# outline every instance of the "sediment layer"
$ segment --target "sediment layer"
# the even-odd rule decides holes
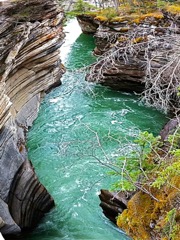
[[[14,234],[26,229],[30,229],[36,225],[45,213],[51,209],[54,205],[54,201],[43,185],[39,181],[34,170],[32,165],[28,159],[26,145],[26,135],[37,115],[41,100],[45,93],[54,87],[61,84],[60,79],[64,72],[64,68],[60,59],[60,46],[62,45],[64,36],[62,26],[64,15],[56,0],[31,0],[29,1],[22,0],[18,1],[6,1],[5,5],[1,4],[0,9],[0,107],[0,230],[2,234]]]

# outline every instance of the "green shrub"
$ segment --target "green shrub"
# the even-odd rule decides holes
[[[154,164],[150,161],[149,160],[149,156],[152,151],[156,152],[159,147],[160,147],[161,143],[159,140],[159,137],[154,137],[152,133],[148,133],[146,130],[145,132],[141,132],[138,137],[134,142],[136,144],[132,147],[133,149],[126,155],[128,156],[122,156],[117,159],[117,171],[113,172],[111,172],[111,174],[120,176],[120,180],[116,183],[113,184],[113,189],[115,190],[120,189],[124,191],[125,190],[135,190],[137,187],[140,177],[141,179],[141,183],[145,181],[145,182],[148,181],[148,175],[147,177],[148,172],[153,170],[154,168]]]
[[[180,176],[180,130],[169,136],[168,142],[168,146],[165,153],[162,149],[162,142],[160,141],[160,137],[154,137],[153,134],[146,132],[141,132],[137,139],[133,142],[137,145],[133,145],[132,150],[126,155],[122,156],[117,159],[116,166],[116,171],[111,172],[110,174],[119,176],[119,181],[113,184],[113,190],[134,190],[138,188],[142,190],[141,188],[149,188],[154,187],[159,189],[165,184],[170,187],[173,187],[178,176]]]
[[[84,0],[78,0],[74,5],[73,10],[67,13],[68,15],[72,16],[76,16],[76,15],[85,13],[96,9],[96,7],[95,6],[83,1]]]

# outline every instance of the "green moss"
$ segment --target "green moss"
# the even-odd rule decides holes
[[[103,22],[108,21],[108,18],[104,16],[96,16],[94,19],[98,21]]]
[[[141,23],[147,19],[151,22],[152,19],[153,21],[153,19],[157,21],[163,18],[164,18],[163,13],[158,11],[149,13],[143,14],[141,14],[135,18],[131,20],[133,21],[131,22],[137,23],[135,24],[139,24]]]
[[[148,161],[150,165],[155,165],[152,169],[145,170],[146,174],[146,179],[145,182],[141,175],[141,187],[144,188],[145,192],[138,191],[128,203],[127,209],[117,218],[117,225],[125,231],[136,240],[141,239],[150,239],[151,235],[160,237],[160,239],[168,239],[175,240],[180,239],[180,211],[179,207],[180,191],[180,133],[178,128],[176,132],[172,137],[169,135],[169,143],[171,147],[167,149],[166,158],[163,152],[161,152],[161,145],[159,145],[159,152],[155,151],[156,141],[152,145],[151,153],[146,155],[146,161]],[[140,146],[144,145],[142,139],[137,139],[138,143]],[[153,159],[157,158],[157,153],[159,157],[159,163],[155,164]],[[128,171],[127,166],[125,171]]]
[[[146,231],[146,227],[148,226],[149,221],[152,210],[151,204],[151,200],[150,196],[147,195],[142,193],[143,192],[138,192],[138,193],[134,195],[132,199],[128,202],[128,209],[124,210],[122,214],[118,216],[117,223],[118,226],[126,231],[129,235],[135,237],[132,239],[150,239],[150,235],[148,231]]]

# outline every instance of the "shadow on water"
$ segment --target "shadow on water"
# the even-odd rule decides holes
[[[71,52],[69,56],[67,57],[66,62],[66,68],[69,70],[77,69],[92,64],[96,59],[97,58],[93,55],[92,50],[95,46],[94,41],[94,39],[92,35],[88,35],[81,33],[79,37],[76,40],[71,48]]]

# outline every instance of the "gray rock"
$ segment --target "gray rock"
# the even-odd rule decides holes
[[[7,204],[0,198],[0,232],[3,234],[16,234],[22,231],[21,230],[20,228],[15,222],[12,218],[10,212],[9,214],[9,209]]]
[[[65,35],[62,30],[64,15],[56,0],[23,0],[12,2],[6,5],[0,6],[0,202],[1,232],[4,234],[15,234],[24,229],[30,229],[36,226],[45,213],[49,211],[54,205],[54,201],[44,186],[40,183],[32,166],[27,157],[26,140],[26,135],[29,127],[31,127],[38,113],[40,103],[43,96],[52,88],[61,84],[60,79],[65,70],[60,59],[60,49]]]

